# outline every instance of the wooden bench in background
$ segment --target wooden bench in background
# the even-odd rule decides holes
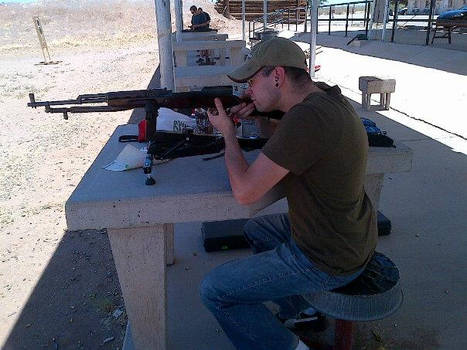
[[[467,28],[467,20],[452,20],[443,19],[439,20],[436,20],[435,24],[435,28],[431,42],[432,45],[435,38],[447,38],[450,45],[451,43],[451,32],[456,29],[461,28]],[[443,33],[437,36],[436,33],[440,30],[444,31],[443,32]]]

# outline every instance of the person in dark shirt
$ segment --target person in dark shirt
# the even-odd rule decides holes
[[[194,5],[190,7],[190,11],[192,15],[191,25],[190,27],[192,31],[209,31],[210,19],[210,17],[208,13],[202,11],[202,8],[198,8]]]
[[[338,87],[311,81],[304,52],[296,43],[284,38],[273,38],[254,45],[244,64],[227,75],[234,81],[249,84],[245,94],[252,102],[233,106],[227,114],[219,99],[215,99],[216,109],[207,112],[213,126],[223,134],[225,145],[225,162],[233,195],[238,203],[245,205],[257,202],[279,182],[286,195],[289,209],[288,213],[256,217],[248,221],[243,230],[254,254],[220,265],[207,274],[200,286],[200,295],[204,304],[215,317],[236,349],[273,350],[310,350],[312,344],[306,344],[307,339],[300,339],[287,328],[299,325],[319,326],[320,315],[302,295],[318,293],[344,286],[359,276],[372,256],[377,242],[376,213],[364,187],[368,147],[368,139],[360,118]],[[252,163],[247,162],[238,143],[233,118],[253,118],[255,109],[260,112],[283,111],[284,115],[276,125],[263,149]],[[275,316],[263,303],[271,300],[280,307]]]
[[[208,13],[203,11],[201,7],[199,7],[198,10],[198,14],[202,15],[203,17],[204,22],[200,24],[202,25],[199,27],[203,30],[201,31],[209,31],[210,29],[210,23],[211,19],[209,14]]]

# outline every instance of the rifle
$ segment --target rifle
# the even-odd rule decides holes
[[[211,141],[215,148],[206,148],[206,154],[209,150],[218,149],[223,146],[216,136],[193,135],[189,131],[184,135],[156,131],[158,112],[159,107],[174,109],[210,108],[215,107],[214,98],[219,97],[226,109],[242,102],[240,98],[232,94],[232,87],[206,87],[199,91],[175,93],[170,90],[164,89],[135,90],[79,95],[76,99],[49,101],[36,101],[34,94],[29,94],[30,102],[26,105],[33,108],[44,107],[46,113],[62,113],[66,121],[69,113],[116,112],[138,108],[145,108],[145,133],[148,144],[148,151],[143,169],[147,177],[146,184],[151,186],[156,182],[151,176],[153,158],[164,159],[170,158],[174,152],[188,142],[195,144]],[[245,140],[246,148],[257,148],[264,144],[263,141],[252,143]],[[162,155],[157,153],[162,143],[167,146]],[[166,143],[168,138],[176,142],[174,146]]]

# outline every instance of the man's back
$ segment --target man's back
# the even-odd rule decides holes
[[[370,259],[377,240],[375,213],[371,203],[364,191],[363,185],[365,177],[368,143],[366,133],[360,120],[349,103],[341,95],[339,89],[320,86],[328,91],[324,93],[312,93],[301,103],[293,107],[284,117],[275,133],[263,150],[264,154],[280,165],[291,171],[283,180],[286,190],[292,227],[292,234],[298,245],[314,263],[327,272],[339,275],[353,273]]]
[[[209,31],[210,29],[209,30],[210,23],[209,23],[211,19],[208,13],[205,12],[201,10],[199,14],[198,15],[200,18],[200,24],[204,24],[203,23],[206,25],[201,26],[196,30],[200,31]]]

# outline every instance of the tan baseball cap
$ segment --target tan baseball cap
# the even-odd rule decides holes
[[[268,66],[272,66],[295,67],[307,70],[306,57],[304,52],[296,43],[288,39],[277,37],[258,43],[252,49],[243,65],[226,75],[235,82],[245,82],[255,74],[263,67]]]

